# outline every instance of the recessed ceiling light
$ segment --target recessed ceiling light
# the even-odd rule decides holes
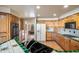
[[[68,5],[64,5],[64,8],[68,8]]]
[[[53,16],[56,16],[56,13],[54,13]]]
[[[40,6],[36,6],[37,9],[40,9]]]

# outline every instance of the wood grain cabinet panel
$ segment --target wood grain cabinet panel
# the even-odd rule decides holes
[[[75,41],[76,40],[71,40],[71,41],[70,49],[73,50],[79,50],[79,42]]]
[[[70,50],[70,40],[66,39],[65,42],[65,50]]]
[[[69,38],[66,38],[60,34],[56,33],[53,33],[52,36],[53,40],[57,42],[60,46],[62,48],[65,50],[79,50],[79,42]]]
[[[52,32],[47,32],[46,35],[46,40],[49,40],[47,41],[52,40]]]
[[[0,16],[3,15],[5,17],[1,18],[0,19],[0,43],[6,42],[7,41],[11,39],[11,35],[10,32],[11,34],[10,28],[11,30],[11,23],[18,23],[19,22],[18,17],[17,17],[14,15],[7,13],[1,13],[0,11]]]

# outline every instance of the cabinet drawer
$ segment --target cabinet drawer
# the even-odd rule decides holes
[[[52,37],[52,33],[47,33],[47,37]]]
[[[52,35],[52,32],[47,32],[47,35]]]
[[[52,37],[52,35],[47,35],[47,37]]]

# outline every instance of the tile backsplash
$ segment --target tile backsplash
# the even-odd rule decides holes
[[[59,27],[58,32],[62,34],[66,34],[74,36],[79,37],[79,30],[74,29],[70,29],[60,28]]]

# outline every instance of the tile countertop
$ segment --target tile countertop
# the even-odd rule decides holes
[[[79,38],[73,37],[71,38],[78,41],[79,41]]]
[[[24,53],[24,52],[20,46],[19,46],[15,40],[11,40],[5,43],[0,45],[0,53]]]
[[[54,32],[52,30],[48,30],[45,32]]]

